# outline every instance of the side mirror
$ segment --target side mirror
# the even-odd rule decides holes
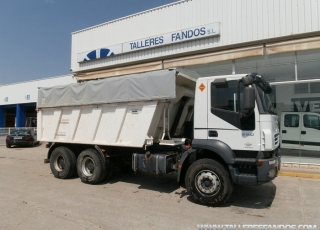
[[[252,85],[254,81],[252,77],[253,76],[248,75],[244,77],[243,76],[242,81],[243,85],[246,86]]]
[[[244,99],[244,105],[243,105],[245,110],[253,110],[255,107],[255,89],[247,87],[245,87],[244,90],[244,96],[243,101]]]

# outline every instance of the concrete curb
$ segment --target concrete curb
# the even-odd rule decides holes
[[[279,171],[278,174],[278,176],[283,176],[296,177],[309,178],[316,179],[320,179],[320,174],[304,173],[291,172]]]
[[[285,162],[281,163],[281,168],[292,168],[309,169],[319,169],[320,171],[320,164],[305,163],[289,162]]]

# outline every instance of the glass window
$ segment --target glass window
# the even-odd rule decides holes
[[[270,82],[275,82],[294,81],[295,79],[295,65],[293,64],[284,64],[282,65],[278,65],[264,66],[262,69],[262,75]]]
[[[235,62],[235,71],[237,74],[254,72],[264,76],[269,82],[276,82],[291,81],[295,80],[295,55],[294,51],[289,53],[279,54],[261,56],[236,59]]]
[[[212,83],[211,90],[211,107],[235,112],[238,112],[238,100],[237,96],[238,92],[238,81],[229,81],[227,87],[228,88],[218,88],[214,85]],[[240,95],[244,94],[243,93],[243,86],[244,85],[240,84]],[[241,103],[240,108],[242,108],[242,100]]]
[[[244,88],[243,84],[239,84],[240,81],[234,80],[232,81],[228,81],[224,87],[215,85],[211,82],[211,113],[225,121],[229,123],[242,130],[255,130],[255,115],[254,110],[250,111],[244,111],[243,106],[243,92]],[[239,95],[238,88],[240,85],[240,101],[238,95]]]
[[[320,123],[319,116],[313,115],[304,115],[303,118],[304,123],[304,127],[309,128],[317,129],[320,130]]]
[[[295,88],[295,94],[301,94],[308,93],[309,91],[309,84],[307,83],[304,83],[300,84],[295,84],[294,90]]]
[[[289,115],[285,115],[284,120],[284,126],[287,127],[295,127],[293,128],[299,127],[299,115],[291,114],[287,114]]]
[[[297,54],[297,58],[298,64],[297,62],[298,76],[298,80],[315,79],[319,79],[320,77],[320,49],[316,49],[314,50],[298,51]]]
[[[265,60],[264,56],[254,56],[256,57],[251,57],[236,59],[235,62],[235,71],[237,74],[250,73],[259,73],[260,75],[261,69],[264,65],[264,60]]]
[[[213,76],[227,75],[231,75],[232,73],[232,60],[226,60],[228,61],[223,61],[206,64],[192,66],[188,66],[184,67],[186,69],[195,71],[204,77]]]
[[[320,93],[320,82],[313,82],[311,83],[310,84],[310,93]]]

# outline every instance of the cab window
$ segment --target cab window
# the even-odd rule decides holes
[[[242,83],[239,84],[239,80],[232,80],[234,81],[229,81],[222,87],[218,86],[211,82],[211,113],[227,122],[236,127],[242,130],[255,130],[255,119],[254,110],[249,113],[243,111],[243,95],[244,87]],[[240,86],[240,99],[238,92]]]

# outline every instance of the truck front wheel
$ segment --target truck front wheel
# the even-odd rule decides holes
[[[77,168],[78,174],[80,178],[83,183],[92,184],[96,184],[102,181],[106,176],[106,165],[103,160],[102,157],[96,150],[92,149],[87,149],[83,151],[82,151],[79,156],[77,160]]]
[[[53,174],[56,178],[62,179],[66,179],[72,177],[76,172],[76,157],[74,153],[69,149],[65,147],[56,147],[58,148],[54,149],[50,158],[50,167]]]
[[[220,163],[214,160],[210,159],[201,159],[196,161],[188,168],[185,179],[185,182],[187,190],[192,199],[198,203],[210,206],[217,206],[223,203],[228,200],[232,193],[233,189],[233,184],[227,171]]]

